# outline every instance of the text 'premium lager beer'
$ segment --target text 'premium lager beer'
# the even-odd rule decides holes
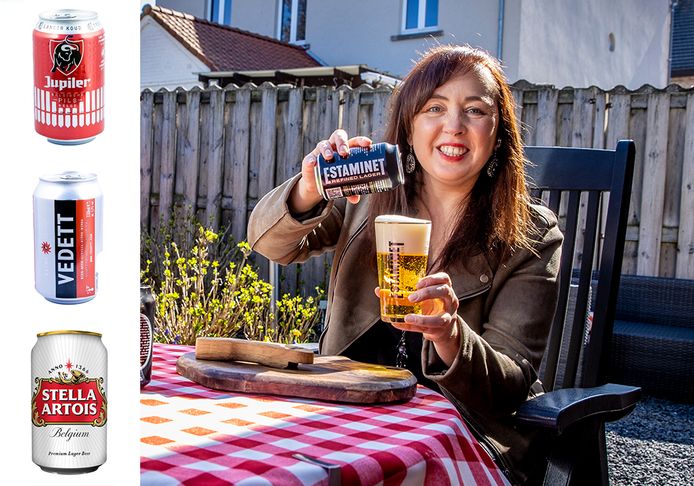
[[[413,313],[421,313],[421,305],[411,303],[407,297],[416,290],[417,282],[426,275],[431,225],[431,221],[394,215],[381,215],[375,219],[375,229],[378,273],[380,292],[381,319],[386,322],[404,322],[405,315]]]
[[[101,341],[101,334],[84,331],[53,331],[39,334],[31,355],[32,385],[31,417],[32,423],[32,460],[45,471],[68,474],[87,473],[95,470],[106,461],[107,383],[107,352]]]
[[[314,170],[315,178],[319,192],[324,199],[329,200],[355,195],[360,195],[391,190],[396,187],[404,181],[403,171],[397,146],[386,143],[377,143],[368,148],[360,147],[350,148],[350,156],[343,158],[335,152],[332,159],[327,160],[320,154]]]
[[[33,34],[34,66],[34,118],[36,131],[52,142],[60,144],[77,144],[89,141],[104,130],[104,32],[96,13],[88,11],[65,9],[41,13]]]
[[[95,175],[75,172],[65,172],[59,174],[42,176],[33,194],[34,216],[34,242],[35,286],[38,292],[50,301],[65,304],[73,304],[85,302],[94,298],[97,290],[97,254],[101,251],[102,241],[102,196]]]

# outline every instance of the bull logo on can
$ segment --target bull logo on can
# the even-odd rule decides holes
[[[67,76],[74,72],[79,66],[82,60],[83,54],[83,40],[73,40],[74,35],[67,35],[62,41],[54,40],[50,40],[50,48],[53,64],[51,71],[53,73],[58,71]]]

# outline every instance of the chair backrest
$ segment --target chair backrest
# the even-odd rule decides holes
[[[559,298],[540,374],[546,390],[574,387],[591,387],[605,382],[609,341],[611,337],[620,278],[635,156],[634,141],[624,140],[618,142],[616,150],[529,146],[525,148],[525,157],[530,161],[527,172],[531,195],[542,198],[543,202],[558,215],[564,236],[560,268]],[[567,315],[567,308],[574,311]]]

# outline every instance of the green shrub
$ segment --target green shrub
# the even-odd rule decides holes
[[[272,286],[258,277],[257,272],[248,261],[251,251],[247,242],[237,243],[233,251],[224,248],[217,233],[198,225],[197,234],[191,245],[180,245],[169,238],[158,246],[151,237],[147,239],[149,255],[159,254],[162,258],[155,265],[150,257],[143,260],[142,280],[153,286],[156,302],[156,319],[155,338],[158,342],[194,345],[196,336],[221,337],[244,337],[248,339],[290,343],[308,342],[317,339],[313,329],[319,318],[318,303],[324,293],[317,288],[317,296],[305,298],[286,294],[276,302],[276,314],[271,311]],[[223,266],[211,253],[224,256],[227,263]]]

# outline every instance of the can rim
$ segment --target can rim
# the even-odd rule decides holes
[[[101,338],[103,334],[89,331],[69,330],[57,330],[55,331],[51,331],[39,333],[38,332],[37,337],[42,337],[52,335],[73,334],[84,335],[88,335],[95,336]]]
[[[85,21],[97,19],[98,15],[95,11],[76,9],[56,9],[44,11],[39,14],[39,19],[47,21]]]
[[[97,175],[93,173],[86,173],[75,171],[64,171],[64,172],[52,174],[47,174],[40,176],[40,180],[47,182],[67,184],[87,182],[93,181],[97,179]]]

